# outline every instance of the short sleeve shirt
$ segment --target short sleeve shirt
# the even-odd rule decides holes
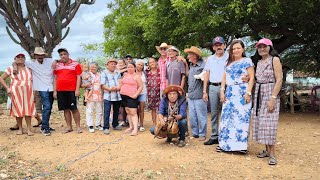
[[[117,70],[114,71],[114,73],[112,73],[108,70],[106,70],[101,73],[101,79],[100,81],[101,85],[105,85],[108,87],[114,87],[119,85],[119,81],[121,78],[121,73]],[[121,101],[121,98],[120,91],[110,91],[104,90],[104,99],[110,101]]]
[[[54,70],[54,74],[56,77],[56,90],[59,91],[75,91],[76,89],[77,80],[77,76],[80,76],[82,72],[81,67],[78,62],[74,61],[71,58],[68,63],[64,63],[60,62],[56,64],[56,69]]]
[[[209,57],[207,61],[204,69],[205,71],[209,71],[210,73],[209,81],[213,83],[218,83],[222,81],[222,78],[225,68],[229,55],[226,51],[222,57],[217,57],[215,54]]]
[[[171,85],[181,85],[182,75],[186,73],[186,68],[183,62],[181,61],[175,60],[169,63],[168,62],[167,68],[167,72],[168,86]]]

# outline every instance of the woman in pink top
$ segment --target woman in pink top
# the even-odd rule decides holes
[[[135,69],[136,67],[134,63],[129,63],[127,66],[127,73],[123,76],[122,83],[120,91],[121,96],[123,105],[124,106],[127,113],[127,116],[129,120],[129,128],[124,132],[128,133],[132,133],[129,135],[133,136],[137,135],[138,131],[138,118],[137,111],[138,105],[139,103],[137,98],[141,92],[143,87],[141,77],[135,73]]]

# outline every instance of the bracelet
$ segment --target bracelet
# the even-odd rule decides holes
[[[220,90],[220,91],[224,91],[226,89],[221,87]]]
[[[275,96],[271,96],[271,98],[276,99],[278,98]]]

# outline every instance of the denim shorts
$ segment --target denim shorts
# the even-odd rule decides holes
[[[140,94],[138,97],[138,101],[141,102],[146,102],[147,96],[147,94]]]

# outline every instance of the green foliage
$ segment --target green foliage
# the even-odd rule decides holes
[[[268,37],[272,39],[275,47],[280,53],[285,52],[290,56],[284,56],[284,62],[291,67],[310,72],[317,71],[316,67],[319,67],[320,62],[319,55],[315,52],[320,52],[320,44],[318,40],[320,37],[320,18],[318,18],[320,10],[320,0],[293,1],[287,0],[280,1],[264,0],[255,0],[253,1],[241,0],[145,0],[117,0],[107,6],[112,12],[104,18],[105,36],[104,50],[107,55],[119,57],[129,53],[137,58],[141,58],[154,55],[156,53],[155,46],[163,42],[176,45],[181,50],[192,45],[205,47],[206,42],[210,42],[212,38],[218,35],[224,36],[229,44],[232,39],[242,37],[251,37],[252,42],[255,42],[262,37]],[[308,67],[300,66],[296,63],[289,61],[288,57],[297,57],[302,58],[304,62],[309,62]]]

